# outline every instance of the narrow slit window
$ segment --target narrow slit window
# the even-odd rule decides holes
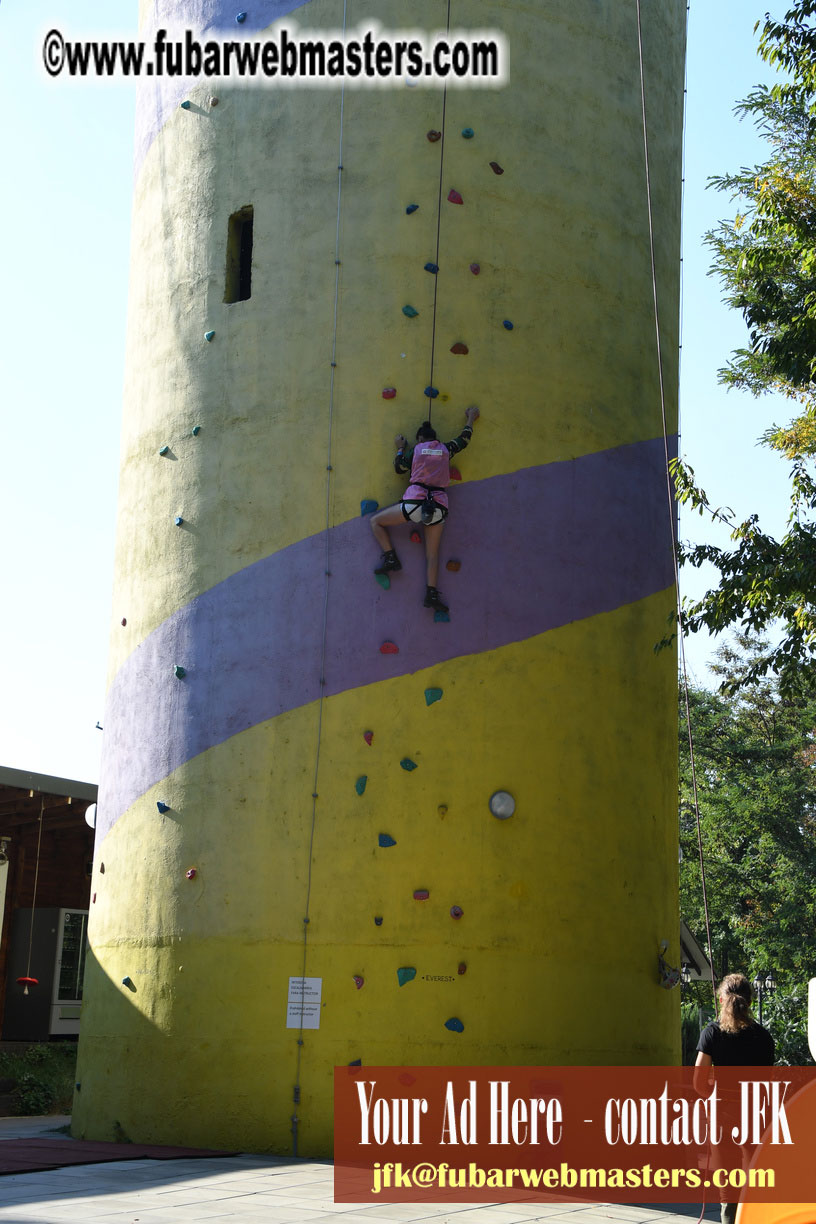
[[[225,295],[224,302],[229,303],[250,299],[251,294],[251,274],[253,239],[253,206],[245,206],[229,218],[227,248]]]

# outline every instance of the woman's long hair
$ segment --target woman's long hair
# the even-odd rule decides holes
[[[721,1030],[728,1033],[737,1033],[754,1023],[750,1008],[752,997],[751,986],[747,978],[741,974],[732,974],[725,977],[720,984],[719,991],[720,1012],[718,1022]]]

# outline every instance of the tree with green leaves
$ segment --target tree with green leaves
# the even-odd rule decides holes
[[[758,85],[737,109],[752,119],[770,147],[766,162],[714,179],[714,185],[738,201],[736,216],[706,235],[714,255],[713,271],[722,279],[726,302],[742,312],[748,327],[748,346],[737,351],[720,374],[724,384],[756,394],[779,391],[790,399],[794,416],[786,425],[772,424],[760,440],[790,462],[791,500],[787,531],[779,541],[762,529],[755,513],[741,521],[729,510],[716,507],[696,483],[691,466],[674,464],[678,499],[729,526],[732,548],[695,544],[681,547],[681,561],[697,566],[710,561],[718,572],[718,584],[683,610],[684,627],[691,632],[704,628],[716,633],[735,626],[760,635],[778,621],[782,629],[781,641],[755,660],[740,682],[751,683],[770,670],[778,674],[783,693],[798,684],[816,682],[816,484],[812,464],[816,451],[816,0],[797,0],[779,22],[766,17],[759,40],[760,56],[788,75],[772,88]]]
[[[780,1049],[790,1062],[811,1061],[807,1056],[805,984],[816,972],[816,697],[783,693],[776,679],[745,680],[759,670],[767,652],[766,644],[744,635],[720,649],[715,671],[737,691],[730,697],[695,686],[689,693],[714,969],[718,979],[730,972],[743,972],[750,978],[772,967],[779,989],[766,1014],[778,1018]],[[681,913],[691,929],[705,940],[705,918],[688,740],[685,728],[685,700],[681,693],[680,771]],[[698,991],[700,1004],[711,1005],[710,988]]]

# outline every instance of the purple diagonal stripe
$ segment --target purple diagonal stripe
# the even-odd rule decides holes
[[[397,528],[393,536],[404,566],[385,593],[372,578],[377,555],[367,519],[355,518],[330,529],[330,569],[324,674],[327,695],[423,669],[443,660],[488,651],[630,603],[671,586],[673,573],[663,442],[662,438],[452,487],[451,515],[443,536],[440,587],[451,607],[451,623],[437,623],[421,605],[424,594],[424,549],[409,542],[407,529]],[[296,543],[234,574],[171,615],[124,661],[108,696],[98,827],[105,833],[123,811],[152,785],[190,759],[246,729],[312,701],[320,695],[326,537],[321,533]],[[399,645],[398,655],[383,655],[378,648],[387,639]],[[462,560],[459,573],[446,572],[443,562],[452,556]],[[172,670],[179,663],[187,676],[177,680]]]

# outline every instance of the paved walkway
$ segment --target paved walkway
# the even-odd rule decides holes
[[[198,1159],[122,1161],[0,1176],[0,1223],[5,1224],[158,1224],[224,1224],[227,1220],[242,1224],[321,1224],[408,1224],[421,1220],[433,1224],[518,1224],[539,1221],[561,1224],[695,1224],[700,1208],[602,1205],[574,1207],[501,1204],[481,1205],[378,1204],[371,1206],[334,1203],[331,1163],[252,1155]],[[0,1118],[0,1140],[32,1137],[57,1138],[68,1117]],[[719,1207],[708,1207],[706,1221],[719,1221]]]

